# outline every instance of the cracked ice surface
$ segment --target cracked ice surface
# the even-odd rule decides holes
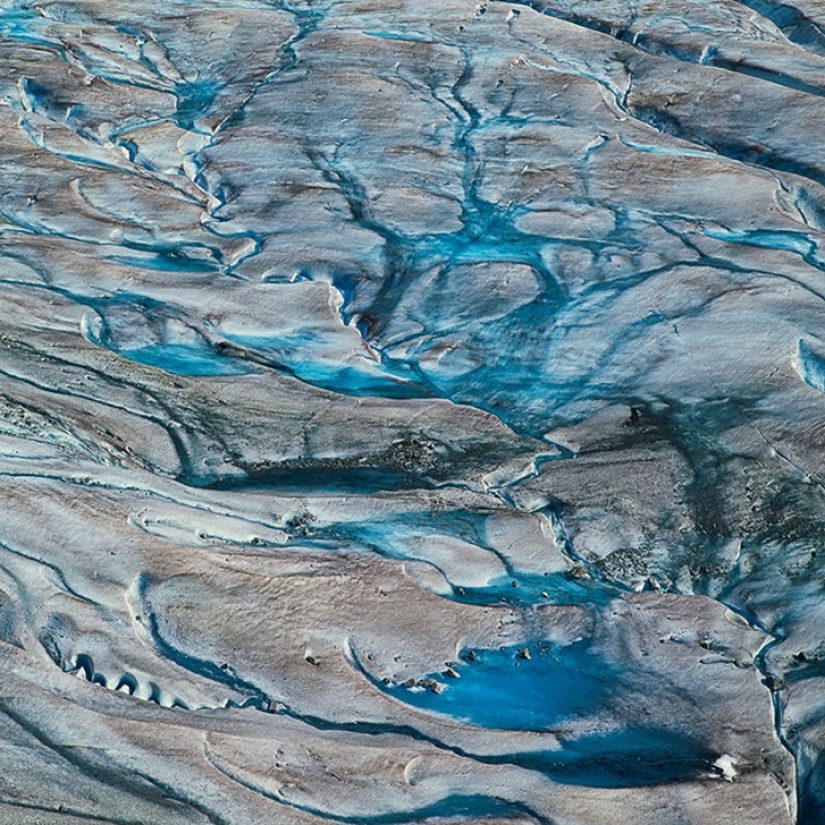
[[[825,819],[825,600],[820,583],[825,562],[825,280],[825,15],[813,0],[539,0],[475,2],[464,0],[225,0],[164,2],[0,0],[0,744],[0,821],[12,823],[476,823],[563,825],[658,824],[816,825]]]

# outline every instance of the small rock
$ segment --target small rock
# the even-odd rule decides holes
[[[780,678],[769,674],[764,677],[764,683],[769,690],[774,691],[780,690],[783,686],[783,682]]]

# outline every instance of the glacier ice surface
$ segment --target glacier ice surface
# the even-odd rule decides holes
[[[638,823],[820,824],[825,816],[825,605],[820,586],[825,560],[825,331],[822,324],[825,218],[825,16],[814,0],[441,0],[145,0],[3,0],[0,4],[0,613],[0,821],[12,823],[473,823],[583,825]]]

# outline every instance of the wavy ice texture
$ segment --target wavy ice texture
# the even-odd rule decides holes
[[[825,186],[825,16],[811,0],[517,0],[229,0],[126,3],[120,0],[2,0],[0,7],[0,483],[4,507],[0,531],[0,821],[18,823],[477,823],[563,825],[650,824],[817,825],[825,817],[823,526]]]

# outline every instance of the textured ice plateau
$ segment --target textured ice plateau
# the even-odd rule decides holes
[[[825,5],[809,0],[104,0],[0,0],[0,824],[465,825],[819,825],[825,821]]]

